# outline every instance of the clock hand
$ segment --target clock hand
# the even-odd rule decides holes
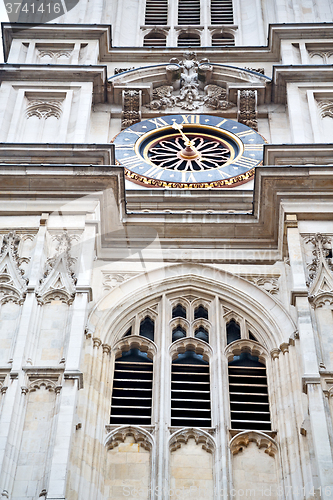
[[[174,122],[172,126],[174,129],[179,131],[183,138],[186,146],[188,146],[196,153],[198,153],[194,145],[194,140],[190,140],[183,132],[182,130],[183,126],[182,125],[175,122]]]

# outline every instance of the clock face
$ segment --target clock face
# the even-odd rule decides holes
[[[113,142],[116,148],[116,156],[117,162],[125,167],[125,176],[133,181],[149,187],[189,188],[213,188],[230,187],[249,181],[254,174],[254,168],[262,163],[264,140],[261,135],[248,127],[235,121],[214,116],[190,114],[192,115],[172,115],[148,119],[135,124],[119,133]]]

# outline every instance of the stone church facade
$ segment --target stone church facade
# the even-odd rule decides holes
[[[109,0],[83,0],[51,24],[3,24],[4,63],[1,68],[0,126],[0,498],[13,500],[206,499],[274,499],[327,500],[333,497],[333,169],[333,8],[330,0]]]

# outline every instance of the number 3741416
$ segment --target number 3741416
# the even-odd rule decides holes
[[[62,10],[61,3],[45,2],[46,3],[24,2],[16,2],[6,2],[5,6],[7,14],[38,14],[36,13],[43,14],[61,14]]]

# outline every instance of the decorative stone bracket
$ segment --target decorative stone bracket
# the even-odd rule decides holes
[[[122,105],[121,124],[121,128],[124,129],[136,123],[141,121],[142,92],[142,90],[128,89],[130,90],[122,90]]]
[[[239,122],[257,131],[258,130],[257,109],[257,90],[245,89],[247,90],[238,90],[237,96],[238,110],[237,118]]]

